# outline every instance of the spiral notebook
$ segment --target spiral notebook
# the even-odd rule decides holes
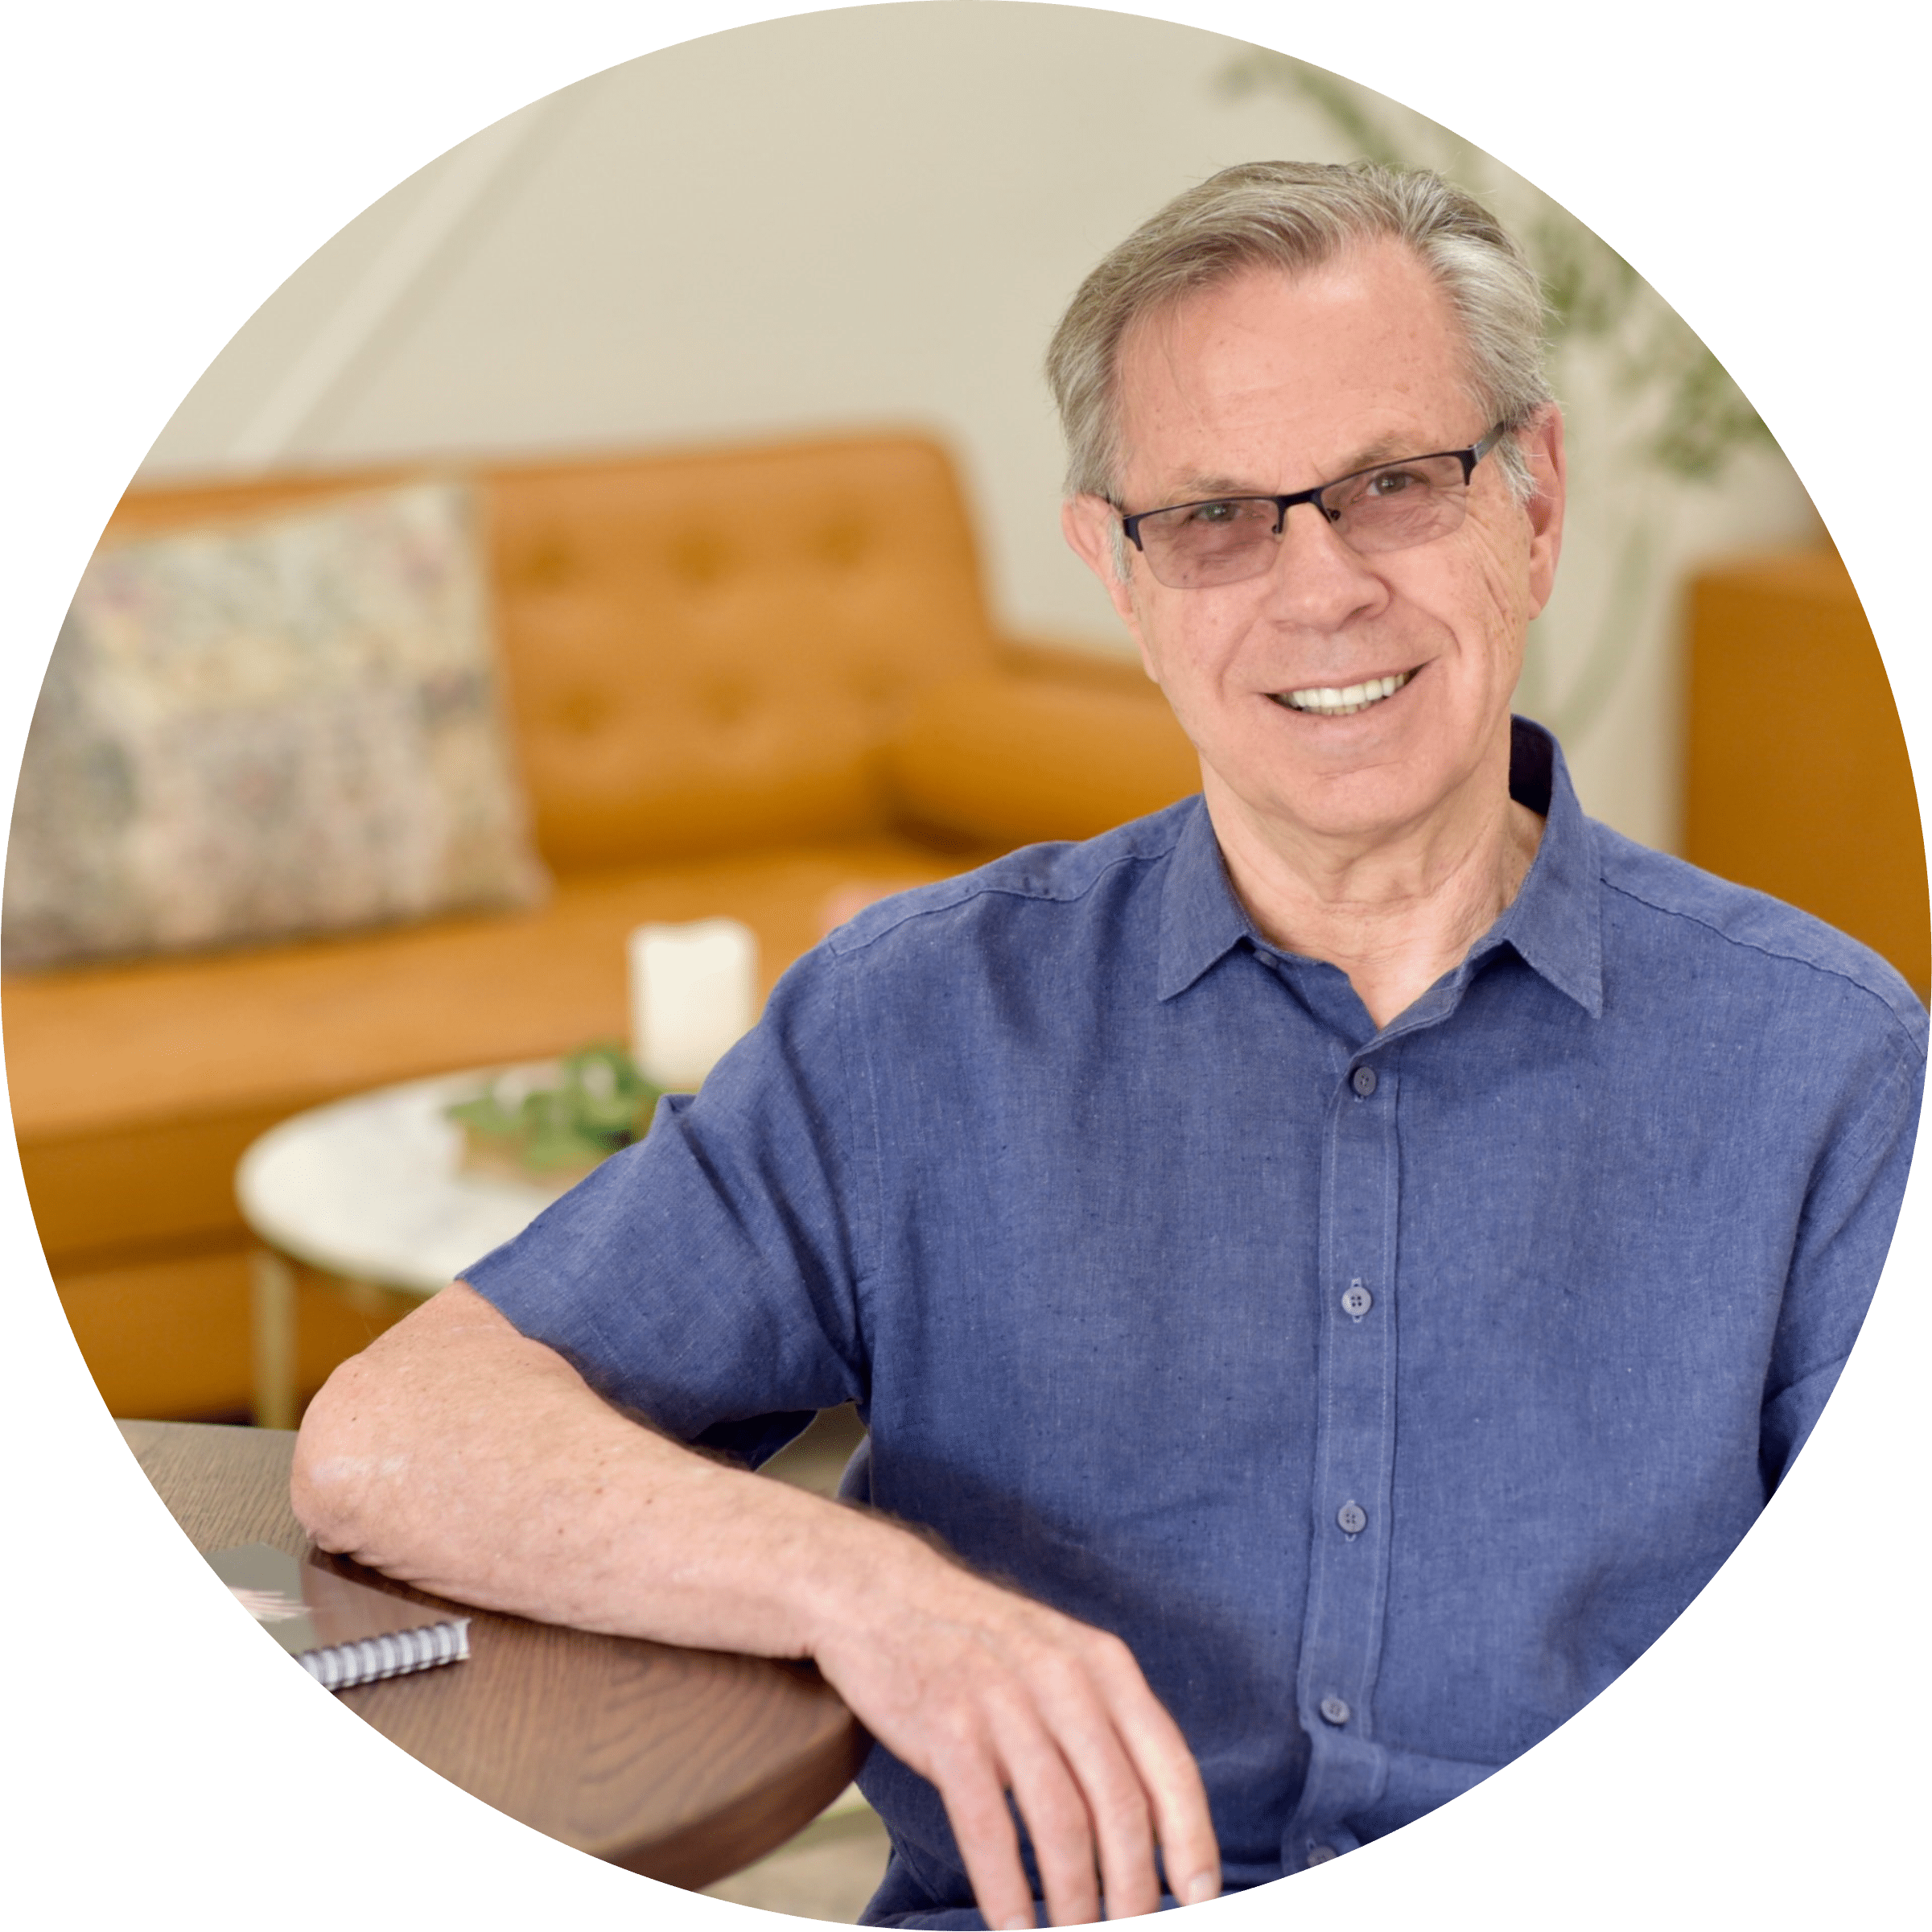
[[[262,1543],[220,1551],[207,1557],[216,1573],[257,1621],[327,1689],[337,1691],[468,1658],[469,1618],[406,1600]]]

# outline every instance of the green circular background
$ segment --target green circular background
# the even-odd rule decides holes
[[[180,395],[282,276],[402,175],[522,101],[672,41],[805,8],[393,0],[300,10],[176,0],[167,5],[54,10],[12,27],[4,133],[17,208],[8,327],[7,631],[0,662],[0,756],[11,770],[67,599],[109,510]],[[191,1913],[216,1924],[725,1924],[743,1913],[601,1867],[494,1815],[402,1757],[259,1644],[239,1644],[223,1592],[187,1551],[108,1424],[50,1287],[14,1160],[0,1195],[10,1271],[10,1757],[19,1782],[11,1893],[34,1924],[101,1924]],[[1924,1311],[1907,1293],[1927,1248],[1923,1180],[1913,1186],[1872,1320],[1810,1452],[1765,1519],[1667,1637],[1584,1715],[1456,1805],[1324,1870],[1210,1908],[1224,1924],[1621,1924],[1883,1922],[1905,1908],[1919,1786],[1912,1719],[1925,1709],[1914,1366],[1924,1359]],[[1435,116],[1535,179],[1626,254],[1720,352],[1805,476],[1863,592],[1913,744],[1929,727],[1923,661],[1905,653],[1904,563],[1924,542],[1903,477],[1918,431],[1901,397],[1922,393],[1918,262],[1905,229],[1918,62],[1900,10],[1853,0],[1807,18],[1636,1],[1588,16],[1498,0],[1292,10],[1239,0],[1131,10],[1239,35],[1337,69]]]

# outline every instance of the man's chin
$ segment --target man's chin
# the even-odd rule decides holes
[[[1413,760],[1363,752],[1333,769],[1303,768],[1287,783],[1279,769],[1262,774],[1254,782],[1231,784],[1210,768],[1204,772],[1204,795],[1218,826],[1227,813],[1238,813],[1265,837],[1281,836],[1342,846],[1370,847],[1403,837],[1447,805],[1447,787],[1432,784]]]

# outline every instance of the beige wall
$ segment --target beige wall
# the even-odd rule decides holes
[[[994,603],[1008,624],[1124,649],[1105,599],[1061,544],[1056,519],[1060,452],[1038,360],[1058,308],[1098,253],[1176,189],[1230,162],[1266,154],[1346,159],[1351,150],[1305,105],[1221,84],[1238,43],[1187,28],[1089,10],[938,2],[793,19],[707,38],[609,71],[511,117],[401,185],[320,250],[248,321],[179,408],[143,468],[148,476],[301,462],[680,442],[860,423],[912,422],[937,428],[960,454],[982,524]],[[1560,719],[1606,621],[1620,637],[1613,690],[1566,740],[1587,805],[1637,837],[1667,846],[1676,837],[1678,723],[1673,599],[1683,563],[1710,551],[1806,539],[1813,526],[1802,491],[1773,451],[1740,462],[1720,491],[1671,486],[1657,570],[1625,612],[1617,608],[1621,502],[1656,485],[1601,463],[1605,437],[1579,436],[1580,496],[1559,599],[1538,628],[1525,703]],[[1615,398],[1579,396],[1580,415],[1615,409]]]

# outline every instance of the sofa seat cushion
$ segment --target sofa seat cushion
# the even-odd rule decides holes
[[[7,978],[0,999],[10,1094],[25,1175],[43,1244],[52,1255],[192,1238],[236,1225],[232,1168],[247,1142],[277,1118],[344,1094],[435,1073],[550,1056],[628,1028],[624,937],[637,923],[734,915],[759,936],[763,993],[789,962],[867,896],[941,877],[991,852],[947,853],[888,834],[866,838],[565,878],[541,908],[304,944]]]

